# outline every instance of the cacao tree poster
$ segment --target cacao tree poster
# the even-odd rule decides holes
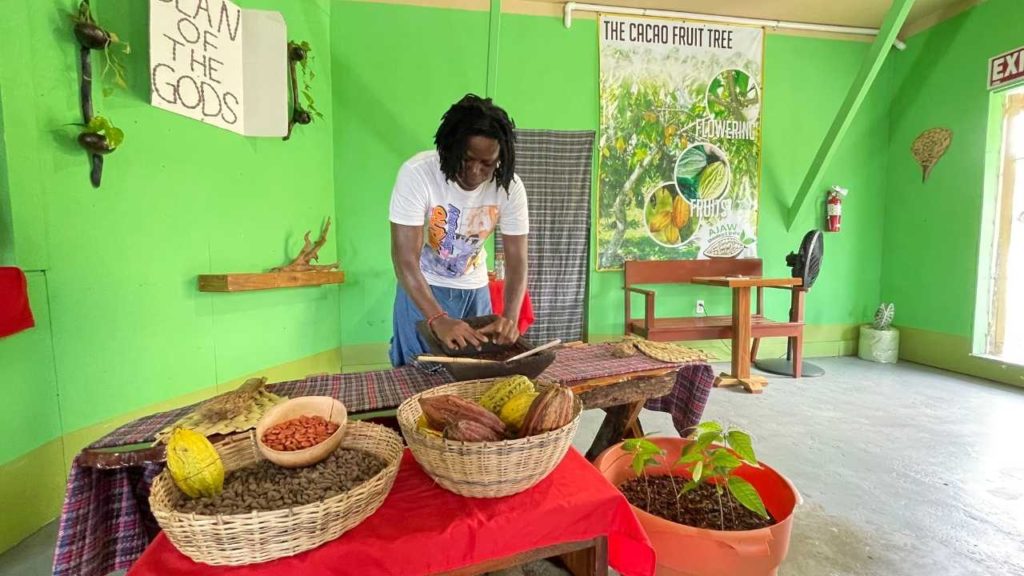
[[[600,22],[600,114],[597,269],[619,269],[625,260],[657,260],[756,257],[758,196],[760,185],[763,29],[679,21],[604,16]]]

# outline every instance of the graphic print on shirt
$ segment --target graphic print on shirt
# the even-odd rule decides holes
[[[483,206],[462,210],[451,204],[446,207],[438,205],[431,210],[428,226],[427,241],[423,248],[420,261],[421,269],[443,277],[453,278],[461,276],[477,265],[483,243],[493,230],[497,220],[498,206]]]

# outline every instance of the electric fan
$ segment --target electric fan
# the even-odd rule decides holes
[[[823,233],[819,230],[813,230],[806,233],[802,241],[798,252],[788,254],[786,258],[786,264],[791,268],[793,277],[802,279],[802,286],[792,289],[806,292],[812,287],[820,273],[823,255]],[[775,374],[790,376],[794,375],[793,359],[796,342],[796,338],[788,338],[786,358],[755,360],[755,366],[763,371]],[[802,360],[801,365],[801,377],[816,377],[824,375],[824,369],[815,365]],[[791,310],[791,319],[795,311]]]

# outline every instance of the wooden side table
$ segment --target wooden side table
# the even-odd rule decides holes
[[[692,283],[698,284],[731,288],[733,292],[732,317],[733,331],[732,344],[731,373],[723,373],[716,379],[715,387],[723,386],[742,385],[746,391],[759,394],[767,383],[767,378],[750,375],[751,360],[750,356],[751,344],[751,288],[760,287],[790,287],[802,285],[802,278],[773,278],[734,276],[732,277],[694,277]]]

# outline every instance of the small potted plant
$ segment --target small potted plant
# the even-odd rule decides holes
[[[627,497],[656,551],[658,576],[773,576],[787,554],[794,508],[802,501],[797,491],[787,479],[772,469],[757,461],[749,434],[737,429],[726,429],[716,422],[700,423],[689,438],[660,437],[631,439],[609,448],[594,463],[601,473]]]
[[[899,331],[891,326],[894,316],[894,303],[882,303],[876,312],[873,325],[861,325],[860,330],[858,356],[863,359],[881,363],[894,363],[898,360],[899,346]]]

